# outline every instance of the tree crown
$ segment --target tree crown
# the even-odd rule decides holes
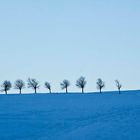
[[[105,87],[105,83],[103,82],[101,78],[99,78],[96,83],[97,84],[97,88],[99,89],[103,89],[101,88]]]
[[[18,80],[15,81],[15,89],[20,89],[25,88],[25,84],[23,80],[18,79]]]
[[[45,82],[45,87],[50,90],[51,90],[51,86],[49,82]]]
[[[61,82],[60,84],[62,89],[64,89],[68,87],[69,85],[70,87],[70,82],[67,80],[63,80],[62,84]]]
[[[85,77],[81,76],[76,82],[76,86],[80,88],[84,88],[85,87],[87,83],[85,79]]]
[[[11,89],[12,85],[10,81],[5,80],[2,85],[1,88],[2,86],[2,91],[6,91]]]
[[[116,85],[118,89],[121,89],[122,87],[121,83],[117,80],[115,80]]]
[[[34,89],[39,88],[39,82],[35,79],[30,79],[29,77],[28,82],[28,88],[33,88]]]

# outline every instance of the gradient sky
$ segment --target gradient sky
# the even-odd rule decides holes
[[[0,83],[7,79],[13,82],[19,78],[25,80],[29,77],[39,79],[41,87],[39,92],[45,92],[43,82],[48,81],[52,83],[52,91],[61,91],[59,83],[64,79],[69,79],[71,83],[70,91],[81,91],[75,87],[75,82],[81,75],[85,76],[88,82],[86,89],[86,91],[96,91],[96,80],[100,77],[106,82],[106,86],[105,90],[115,90],[114,80],[119,79],[123,85],[123,89],[139,89],[140,85],[140,76],[139,78],[140,69],[140,0],[39,0],[25,0],[21,1],[17,0],[0,0],[0,60],[1,64],[0,75]],[[25,89],[24,92],[32,92],[32,90]],[[15,93],[15,90],[10,91]]]

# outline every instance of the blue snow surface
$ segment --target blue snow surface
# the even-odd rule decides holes
[[[120,95],[116,92],[108,92],[100,94],[99,93],[87,94],[36,94],[20,95],[16,94],[12,95],[0,95],[0,140],[140,140],[140,91],[125,91]]]

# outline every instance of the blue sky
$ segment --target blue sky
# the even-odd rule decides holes
[[[105,90],[115,90],[114,81],[115,79],[119,79],[123,85],[123,89],[139,89],[140,85],[139,71],[140,69],[140,12],[140,0],[69,0],[26,0],[22,1],[14,0],[5,0],[0,2],[0,57],[1,63],[0,78],[1,82],[6,79],[13,81],[20,78],[26,81],[28,77],[32,77],[37,78],[40,82],[41,87],[40,92],[44,92],[44,86],[43,88],[44,81],[48,81],[52,83],[53,89],[55,91],[61,91],[59,83],[64,79],[69,79],[71,83],[70,91],[80,91],[75,86],[75,82],[81,75],[85,76],[88,82],[86,89],[88,91],[96,91],[96,79],[100,77],[106,82],[106,86]],[[31,90],[25,89],[24,92],[31,92]],[[11,91],[15,93],[15,90]]]

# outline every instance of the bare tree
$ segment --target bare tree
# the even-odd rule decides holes
[[[62,90],[65,89],[67,94],[68,92],[68,87],[70,86],[70,82],[68,80],[64,80],[62,81],[64,82],[60,83]]]
[[[51,86],[49,82],[45,82],[45,86],[49,91],[51,94]]]
[[[30,88],[34,89],[35,93],[37,93],[37,89],[39,88],[39,82],[35,79],[30,79],[29,77],[28,82],[28,88]]]
[[[121,83],[117,80],[115,80],[116,86],[118,89],[120,95],[121,92],[120,91],[122,87]]]
[[[76,81],[76,85],[77,87],[82,89],[82,93],[84,93],[84,89],[87,83],[85,79],[86,78],[82,76]]]
[[[8,90],[10,90],[12,86],[11,82],[6,80],[5,80],[2,85],[1,84],[2,90],[0,90],[5,92],[5,94],[7,94]]]
[[[22,89],[25,88],[25,84],[23,80],[19,79],[15,81],[15,89],[18,89],[20,94],[21,94]]]
[[[101,91],[99,92],[102,93],[102,88],[105,87],[105,83],[103,82],[101,78],[99,78],[96,83],[97,84],[97,88]]]

